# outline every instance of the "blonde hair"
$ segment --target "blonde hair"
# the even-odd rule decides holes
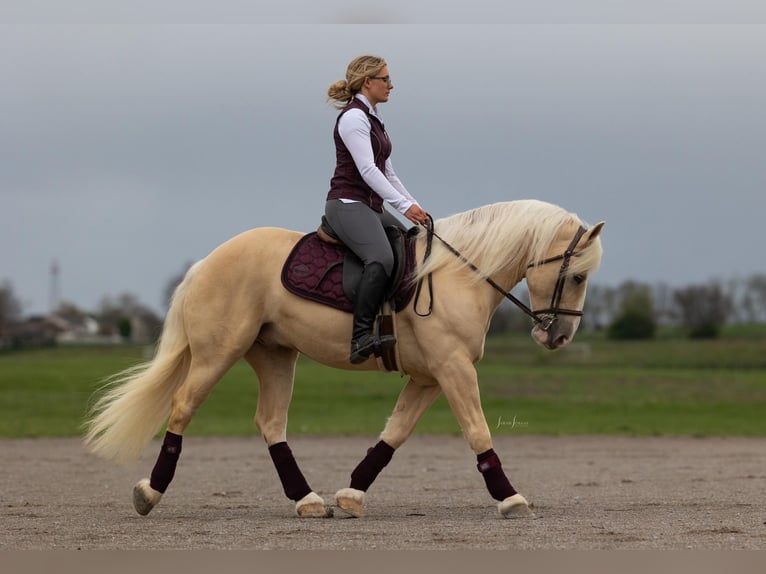
[[[348,103],[352,101],[355,95],[360,92],[366,78],[374,76],[380,72],[387,64],[383,58],[372,55],[364,55],[356,58],[350,62],[347,68],[344,80],[337,81],[330,85],[327,90],[328,100],[335,108],[340,109],[344,108]]]

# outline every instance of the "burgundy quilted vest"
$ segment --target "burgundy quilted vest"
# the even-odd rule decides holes
[[[355,108],[360,109],[366,113],[371,125],[371,141],[375,164],[381,172],[385,173],[385,163],[391,153],[392,146],[384,127],[378,118],[370,114],[366,104],[355,97],[339,114],[334,129],[334,137],[336,152],[336,168],[331,181],[327,199],[351,199],[362,202],[379,213],[383,213],[383,200],[363,179],[357,168],[351,155],[339,134],[338,127],[338,122],[343,114],[350,109]]]

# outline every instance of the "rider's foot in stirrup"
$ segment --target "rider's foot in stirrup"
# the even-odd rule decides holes
[[[373,353],[379,356],[381,352],[394,346],[396,342],[396,338],[391,335],[384,335],[380,337],[376,337],[371,334],[365,334],[357,341],[351,341],[350,363],[357,364],[365,362]]]

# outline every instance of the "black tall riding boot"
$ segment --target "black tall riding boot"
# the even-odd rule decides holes
[[[376,348],[384,349],[393,346],[397,340],[392,336],[375,337],[373,333],[374,321],[385,296],[389,279],[381,263],[372,263],[365,266],[357,291],[354,306],[354,323],[351,344],[350,363],[357,364],[366,361]]]

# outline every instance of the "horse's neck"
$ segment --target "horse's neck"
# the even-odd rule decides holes
[[[529,259],[528,248],[517,245],[512,245],[504,252],[506,256],[503,262],[503,253],[487,254],[492,250],[479,249],[473,254],[463,255],[460,247],[454,246],[460,255],[454,253],[450,254],[450,258],[454,256],[455,260],[463,257],[477,268],[473,269],[467,265],[463,266],[457,273],[463,273],[470,279],[481,277],[490,279],[499,287],[483,290],[493,310],[504,299],[504,292],[510,291],[524,278],[526,271],[526,263]],[[504,242],[502,229],[493,230],[489,229],[487,235],[496,245]],[[421,249],[425,250],[427,241],[424,236],[421,245]],[[490,282],[481,282],[484,287]],[[496,256],[498,260],[492,260]],[[448,239],[448,243],[452,240]]]
[[[505,293],[509,292],[524,279],[526,265],[516,266],[509,265],[496,270],[491,276],[484,273],[480,264],[476,264],[478,271],[465,266],[456,272],[464,275],[469,280],[476,280],[478,276],[484,279],[476,282],[476,292],[471,296],[474,300],[481,299],[481,307],[487,310],[490,316],[494,313],[497,308],[505,298]]]
[[[503,290],[508,291],[512,289],[524,278],[526,270],[526,262],[529,258],[528,253],[521,253],[522,250],[526,251],[523,247],[510,246],[507,251],[508,256],[506,261],[485,261],[479,256],[477,267],[481,272],[483,269],[490,270],[488,274],[492,280],[500,286]],[[502,299],[502,294],[497,295]]]
[[[524,277],[524,273],[517,269],[503,269],[495,274],[493,279],[502,290],[494,288],[492,289],[493,293],[492,294],[494,306],[493,311],[502,302],[505,297],[505,293],[509,292],[520,283]]]

